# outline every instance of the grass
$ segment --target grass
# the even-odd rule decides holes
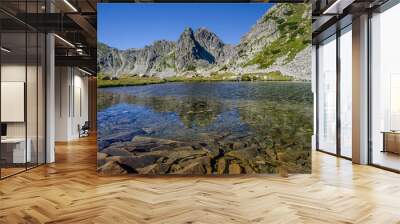
[[[283,75],[280,71],[275,71],[264,74],[246,74],[242,75],[241,80],[242,81],[294,81],[294,78],[290,76]]]
[[[139,77],[135,75],[124,75],[120,76],[117,80],[107,80],[103,78],[107,77],[111,77],[104,74],[98,74],[97,85],[100,88],[110,87],[127,86],[148,85],[153,84],[157,84],[169,82],[201,82],[224,81],[294,81],[293,77],[284,75],[278,71],[274,71],[264,74],[243,74],[241,77],[232,73],[227,72],[219,73],[211,73],[211,75],[207,77],[201,76],[188,77],[182,76],[174,76],[166,78],[150,77]]]
[[[163,79],[153,77],[149,77],[143,78],[130,76],[124,75],[126,76],[122,76],[116,80],[106,80],[102,79],[107,76],[103,74],[98,74],[97,82],[97,86],[100,88],[109,87],[128,86],[145,85],[162,83],[167,82]]]
[[[264,76],[266,80],[271,81],[293,81],[294,79],[293,77],[284,75],[281,72],[277,71],[273,71],[268,73]]]

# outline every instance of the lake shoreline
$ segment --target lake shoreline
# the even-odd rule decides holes
[[[273,82],[283,82],[304,83],[311,83],[311,80],[252,80],[254,81],[248,80],[249,81],[241,80],[217,80],[209,79],[193,80],[189,79],[175,80],[162,79],[156,80],[152,79],[150,80],[144,79],[141,81],[135,80],[134,82],[130,83],[121,83],[117,82],[120,80],[105,80],[109,82],[106,83],[102,82],[98,82],[97,88],[102,88],[122,87],[135,86],[141,86],[158,84],[175,83],[198,83],[217,82],[268,82],[266,83]]]
[[[265,73],[266,74],[246,73],[240,75],[228,72],[219,72],[213,73],[209,76],[203,76],[198,74],[191,76],[183,76],[183,75],[167,77],[164,78],[160,77],[143,76],[135,75],[122,75],[118,77],[114,77],[109,74],[105,74],[101,73],[97,74],[97,84],[98,88],[114,87],[125,86],[136,86],[167,83],[178,82],[185,83],[208,82],[251,82],[260,81],[264,82],[279,81],[284,81],[288,82],[292,81],[299,82],[309,82],[312,80],[303,80],[297,79],[292,76],[285,75],[278,71],[273,72]]]

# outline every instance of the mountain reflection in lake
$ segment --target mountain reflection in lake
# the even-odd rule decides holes
[[[311,83],[281,82],[205,82],[203,83],[171,83],[143,86],[107,88],[98,90],[98,142],[99,146],[98,163],[98,171],[102,173],[116,174],[125,173],[154,174],[231,174],[254,173],[309,173],[311,169],[311,149],[312,121],[313,117]]]

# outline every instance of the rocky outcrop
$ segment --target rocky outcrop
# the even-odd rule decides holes
[[[195,39],[203,49],[205,49],[212,56],[213,60],[214,63],[219,64],[223,64],[229,61],[229,59],[233,57],[234,53],[233,48],[233,46],[224,44],[222,40],[214,33],[210,31],[203,27],[204,28],[199,28],[195,33],[194,35]]]
[[[281,3],[274,6],[261,18],[255,24],[248,33],[243,36],[239,44],[235,46],[226,44],[214,33],[203,27],[193,31],[190,27],[184,30],[177,41],[171,41],[161,40],[143,48],[139,49],[118,50],[101,43],[98,44],[98,72],[114,76],[126,75],[137,76],[149,76],[164,77],[185,75],[192,76],[208,76],[219,72],[230,73],[237,76],[245,74],[263,74],[275,71],[279,71],[284,75],[293,77],[297,80],[311,80],[310,62],[311,58],[311,9],[309,4],[289,4]]]

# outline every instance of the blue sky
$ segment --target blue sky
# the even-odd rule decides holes
[[[216,3],[208,4],[154,4],[148,3],[144,4],[114,3],[102,3],[98,5],[98,41],[108,44],[109,46],[116,47],[120,49],[135,48],[141,48],[154,42],[154,41],[163,39],[176,41],[183,31],[185,27],[191,27],[195,30],[200,27],[205,27],[216,34],[226,43],[233,44],[237,44],[241,38],[272,5],[267,3],[220,4]]]

